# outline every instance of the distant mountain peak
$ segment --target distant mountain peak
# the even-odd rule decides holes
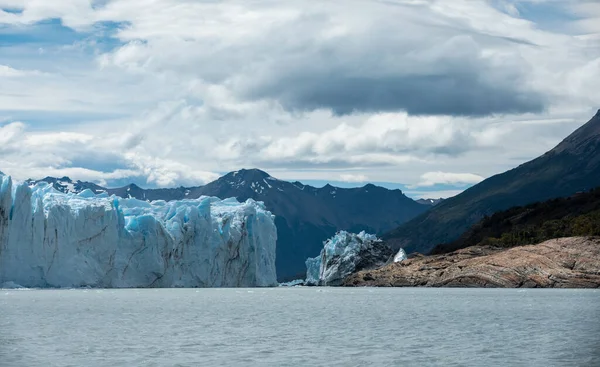
[[[273,179],[268,173],[259,169],[242,169],[230,172],[218,179],[231,183],[241,184],[243,182],[249,184],[253,182],[261,181],[265,179]]]
[[[259,169],[254,168],[252,169],[242,169],[229,173],[233,176],[236,177],[238,176],[246,178],[250,177],[253,178],[264,178],[271,177],[268,173]]]
[[[266,172],[259,169],[241,169],[237,171],[230,172],[217,180],[216,183],[230,188],[236,190],[245,189],[253,191],[259,195],[264,195],[268,190],[273,189],[275,184],[279,181],[271,176]]]

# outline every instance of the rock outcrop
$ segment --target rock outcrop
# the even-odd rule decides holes
[[[401,262],[389,264],[379,269],[358,272],[346,278],[342,285],[353,286],[411,287],[415,286],[434,287],[486,287],[527,288],[600,288],[600,237],[571,237],[550,240],[537,245],[522,246],[509,249],[496,248],[487,246],[474,246],[443,255],[426,256],[418,255]]]

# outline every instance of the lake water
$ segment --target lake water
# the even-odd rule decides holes
[[[600,366],[600,290],[512,290],[468,289],[274,288],[267,289],[19,290],[0,290],[0,366],[343,366]]]

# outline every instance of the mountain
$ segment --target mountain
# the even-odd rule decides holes
[[[550,199],[569,196],[579,192],[587,191],[600,185],[600,110],[592,119],[573,133],[552,150],[533,160],[504,173],[489,178],[454,197],[445,200],[427,212],[385,234],[383,238],[395,249],[402,247],[408,252],[428,253],[437,245],[454,241],[471,226],[486,215],[513,207]]]
[[[77,181],[73,182],[70,178],[65,176],[61,178],[47,177],[40,180],[34,180],[30,179],[25,182],[31,186],[38,182],[45,182],[51,184],[57,190],[64,193],[74,193],[76,194],[86,189],[90,189],[96,194],[108,191],[106,189],[93,183],[87,182]]]
[[[416,202],[423,205],[434,206],[438,205],[440,203],[444,200],[443,198],[435,199],[427,198],[429,199],[420,199],[416,200]]]
[[[268,210],[276,215],[275,222],[278,234],[278,241],[276,261],[278,276],[282,281],[305,276],[305,259],[318,255],[323,247],[323,242],[340,230],[359,232],[363,230],[372,233],[381,234],[427,210],[427,206],[422,205],[407,197],[399,190],[390,190],[370,184],[357,188],[339,188],[329,185],[317,188],[297,182],[288,182],[274,178],[265,172],[256,169],[244,170],[229,173],[198,190],[203,195],[221,197],[235,197],[239,200],[253,199],[264,202]]]
[[[540,202],[521,207],[514,207],[504,211],[496,212],[491,216],[487,216],[472,227],[459,238],[451,243],[436,246],[431,252],[432,255],[443,254],[478,245],[491,245],[497,247],[507,248],[544,242],[551,239],[567,237],[600,236],[600,187],[585,193],[579,193],[569,197]]]
[[[40,180],[34,180],[30,179],[25,182],[32,186],[39,182],[45,182],[51,184],[57,190],[64,193],[79,193],[84,190],[88,189],[97,194],[105,192],[111,195],[115,195],[124,198],[136,198],[142,200],[147,200],[151,201],[158,200],[163,200],[167,201],[176,200],[180,200],[188,198],[197,198],[202,195],[198,193],[199,187],[192,187],[186,188],[182,187],[176,188],[144,189],[134,184],[130,184],[120,188],[106,188],[90,182],[86,182],[78,180],[73,182],[69,177],[56,178],[52,177],[46,177]]]
[[[258,169],[244,169],[227,174],[204,186],[186,188],[154,189],[143,189],[133,184],[121,188],[107,189],[94,184],[78,181],[72,182],[67,176],[59,179],[48,177],[40,181],[51,183],[58,191],[76,193],[88,188],[97,193],[103,192],[125,198],[131,197],[143,200],[168,200],[194,199],[203,195],[224,198],[234,197],[243,202],[249,198],[264,202],[267,209],[276,215],[275,222],[278,234],[276,263],[278,278],[283,281],[297,277],[302,279],[306,273],[305,260],[318,255],[323,247],[323,242],[340,230],[355,232],[365,231],[376,234],[382,234],[428,210],[432,206],[420,204],[404,195],[401,190],[390,190],[370,184],[357,188],[339,188],[329,185],[319,188],[314,187],[297,182],[290,182],[277,179]],[[38,181],[29,180],[30,185]]]

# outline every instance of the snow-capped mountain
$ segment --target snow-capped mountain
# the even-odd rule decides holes
[[[198,198],[203,195],[218,197],[222,199],[233,197],[242,202],[251,199],[264,202],[266,209],[276,215],[275,221],[277,228],[277,273],[280,281],[302,276],[305,271],[305,260],[309,257],[317,256],[323,247],[323,242],[340,230],[359,232],[364,230],[370,233],[381,234],[407,221],[429,209],[431,205],[420,204],[404,195],[401,190],[391,190],[370,184],[357,188],[340,188],[329,185],[319,188],[296,182],[290,182],[278,179],[259,169],[244,169],[231,172],[204,186],[161,189],[144,189],[134,184],[119,188],[104,188],[94,184],[80,181],[72,182],[67,176],[59,179],[48,177],[40,181],[50,182],[58,191],[76,193],[88,188],[95,193],[105,193],[125,198],[134,198],[147,201],[162,200],[166,201]],[[29,181],[31,186],[36,181]]]
[[[96,194],[107,192],[107,189],[100,186],[91,182],[73,181],[67,176],[61,178],[47,177],[40,180],[34,180],[30,179],[25,182],[31,187],[35,186],[36,183],[40,182],[44,182],[48,183],[52,185],[54,189],[63,193],[71,193],[76,194],[81,192],[87,189],[89,189]]]

